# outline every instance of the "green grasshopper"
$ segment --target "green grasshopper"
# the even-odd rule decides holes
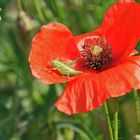
[[[61,74],[65,76],[65,75],[69,77],[69,76],[73,76],[78,75],[83,73],[84,72],[80,71],[74,69],[69,66],[70,65],[74,64],[80,59],[75,59],[74,61],[66,63],[61,62],[58,58],[51,61],[51,62],[53,66],[53,68],[51,69],[56,70]]]

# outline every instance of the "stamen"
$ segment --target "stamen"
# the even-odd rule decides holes
[[[112,51],[110,46],[106,40],[102,37],[98,36],[93,36],[95,37],[85,38],[84,41],[84,45],[82,46],[83,50],[82,49],[81,53],[83,60],[85,69],[86,68],[88,68],[96,70],[101,70],[107,67],[112,61]]]

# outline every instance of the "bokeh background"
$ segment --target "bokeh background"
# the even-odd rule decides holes
[[[61,94],[66,84],[46,85],[33,77],[30,72],[28,58],[32,39],[36,33],[40,30],[40,27],[44,24],[54,21],[60,22],[68,26],[75,35],[91,31],[101,24],[105,11],[117,0],[16,0],[0,0],[0,14],[1,18],[0,23],[0,140],[109,140],[107,126],[103,106],[91,112],[68,116],[60,112],[54,107],[54,103]],[[133,91],[129,94],[120,98],[119,109],[119,138],[123,140],[131,140],[132,138],[137,132],[135,109],[135,100]],[[113,114],[113,104],[110,98],[110,113]],[[137,48],[139,49],[140,45],[138,44]]]

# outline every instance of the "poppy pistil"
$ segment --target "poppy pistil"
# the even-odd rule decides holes
[[[84,39],[84,45],[82,46],[83,50],[81,52],[82,57],[85,69],[86,68],[88,68],[99,71],[100,70],[102,70],[111,64],[112,60],[112,50],[109,44],[105,39],[105,38],[98,36],[92,36],[94,37],[89,37]]]

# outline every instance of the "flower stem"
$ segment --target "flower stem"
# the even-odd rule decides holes
[[[136,91],[137,90],[134,90],[135,104],[136,108],[135,106],[136,110],[136,114],[137,126],[137,134],[140,134],[140,95],[139,97],[140,93],[139,94],[140,90]]]
[[[110,119],[109,112],[107,104],[107,102],[105,102],[104,107],[106,118],[108,126],[110,136],[110,140],[114,140],[113,136],[113,132],[111,123]]]
[[[114,101],[115,108],[114,117],[114,140],[118,140],[118,98],[115,98]]]

